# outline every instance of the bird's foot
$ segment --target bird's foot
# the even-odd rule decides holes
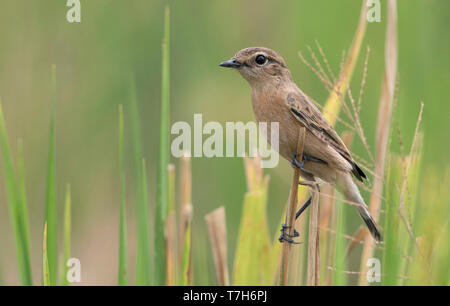
[[[298,230],[297,232],[294,228],[294,232],[293,235],[290,235],[286,233],[286,229],[288,229],[291,227],[284,224],[282,224],[281,231],[280,229],[281,233],[279,240],[282,244],[285,241],[292,244],[300,244],[300,242],[295,242],[292,238],[298,237],[299,235]]]
[[[295,152],[291,163],[293,167],[298,167],[296,168],[300,169],[306,173],[311,174],[313,174],[312,173],[304,168],[305,162],[308,161],[325,164],[327,164],[327,162],[315,157],[307,155],[308,154],[302,154],[302,159],[300,163],[297,159],[297,157],[300,155],[296,152]]]
[[[294,153],[294,155],[291,163],[293,167],[296,167],[306,172],[306,170],[304,168],[304,164],[306,160],[305,157],[305,155],[302,155],[302,160],[300,163],[297,159],[297,158],[299,155],[298,153]]]

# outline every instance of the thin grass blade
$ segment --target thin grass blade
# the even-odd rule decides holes
[[[119,243],[119,258],[118,279],[118,283],[120,286],[124,286],[128,285],[128,277],[127,250],[126,227],[126,217],[125,194],[125,176],[124,153],[123,143],[124,139],[124,134],[123,106],[119,104],[119,154],[120,174],[121,196],[120,208]]]
[[[170,132],[169,128],[170,118],[170,44],[170,9],[166,5],[165,12],[164,37],[162,45],[162,87],[161,100],[160,133],[157,175],[157,188],[155,214],[155,285],[166,285],[166,270],[165,237],[164,233],[168,212],[168,178],[167,169],[169,162],[169,146]]]
[[[58,239],[57,218],[56,194],[55,183],[55,119],[56,97],[56,66],[52,65],[52,93],[50,125],[50,136],[48,154],[47,182],[45,218],[47,223],[47,249],[49,269],[51,285],[56,285],[57,278],[58,256],[58,248],[57,243]]]
[[[20,279],[22,285],[32,285],[32,272],[31,270],[28,231],[28,221],[26,204],[25,199],[25,188],[23,172],[23,158],[21,148],[19,148],[19,181],[20,187],[17,186],[17,182],[7,136],[5,123],[3,114],[1,98],[0,99],[0,145],[3,164],[7,198],[9,205],[9,211],[14,231]]]
[[[71,188],[70,184],[67,184],[66,189],[65,201],[64,216],[63,239],[63,247],[64,245],[63,254],[62,271],[60,281],[61,285],[66,286],[70,285],[67,279],[67,272],[69,271],[69,267],[66,267],[71,254]]]
[[[46,286],[51,286],[50,274],[49,267],[48,257],[47,246],[47,222],[45,222],[43,236],[43,285]]]

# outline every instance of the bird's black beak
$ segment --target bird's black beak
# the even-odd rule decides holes
[[[243,65],[236,60],[234,59],[230,59],[232,60],[225,61],[219,64],[219,66],[223,67],[232,68],[238,68],[242,66]]]

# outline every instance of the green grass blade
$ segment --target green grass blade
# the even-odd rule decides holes
[[[26,192],[25,179],[24,161],[23,152],[23,143],[22,139],[18,139],[18,159],[17,157],[18,170],[19,193],[20,199],[18,209],[18,218],[20,222],[21,230],[23,237],[22,246],[23,244],[23,249],[24,263],[26,266],[26,270],[28,270],[30,282],[32,282],[31,268],[30,247],[29,228],[28,213]]]
[[[135,193],[137,217],[137,240],[136,263],[136,285],[151,285],[150,260],[149,229],[148,211],[147,188],[145,173],[145,161],[142,160],[142,154],[141,135],[139,114],[139,110],[134,80],[132,79],[131,83],[130,116],[133,150],[134,170],[136,178],[136,186]]]
[[[43,285],[46,286],[51,286],[50,276],[49,267],[48,257],[47,248],[47,222],[45,222],[43,236]]]
[[[170,23],[170,11],[168,5],[165,10],[165,22],[164,39],[162,45],[162,83],[161,106],[160,138],[157,173],[157,190],[156,197],[155,220],[155,285],[166,285],[166,269],[165,240],[164,235],[165,225],[168,213],[168,175],[167,171],[169,162],[169,145],[170,131],[169,127],[170,119],[170,98],[169,94],[170,90],[170,57],[170,39],[169,35],[170,31],[169,27]]]
[[[9,205],[9,210],[14,231],[15,237],[19,272],[20,276],[20,280],[23,285],[32,285],[32,276],[29,251],[28,224],[26,208],[26,203],[22,203],[21,199],[25,199],[25,189],[22,184],[20,189],[23,190],[23,194],[18,188],[17,183],[7,137],[6,128],[0,98],[0,148],[1,148],[6,188],[6,192]],[[20,174],[23,179],[23,160],[21,152],[19,154],[19,167],[22,169]]]
[[[123,114],[123,106],[119,104],[119,153],[120,175],[121,194],[120,211],[119,250],[119,260],[118,283],[120,286],[124,286],[128,285],[128,276],[127,253],[126,226],[126,218],[125,195],[125,176],[124,155],[123,140],[124,136],[123,131],[124,127]]]
[[[52,106],[50,122],[50,135],[48,157],[47,180],[46,203],[46,208],[45,217],[47,224],[47,249],[48,259],[50,278],[52,282],[51,285],[56,285],[57,265],[57,242],[58,238],[57,223],[57,211],[55,195],[55,118],[56,96],[56,68],[53,64],[52,69]]]
[[[137,207],[138,217],[137,250],[136,275],[136,285],[151,285],[150,266],[149,232],[148,215],[148,202],[147,187],[146,166],[145,159],[142,159],[141,173],[140,177],[141,181],[140,186],[140,190],[141,194],[138,203],[138,209]]]
[[[273,277],[271,266],[271,258],[269,236],[266,211],[267,201],[267,196],[268,178],[266,177],[263,181],[259,183],[259,187],[246,193],[243,208],[234,262],[233,273],[233,285],[272,285]]]
[[[70,267],[67,267],[67,263],[70,257],[71,251],[71,189],[70,184],[67,184],[66,191],[65,201],[64,216],[63,241],[64,249],[63,254],[62,271],[60,281],[62,285],[67,286],[70,284],[67,280],[67,273]]]
[[[383,271],[382,284],[392,286],[398,284],[398,276],[400,264],[400,258],[399,231],[399,227],[402,222],[398,213],[398,201],[399,197],[398,186],[401,184],[403,163],[401,158],[399,156],[391,154],[387,175],[386,194],[386,201],[385,208],[386,212],[384,229],[385,228],[384,238],[385,242],[385,248],[383,254]]]
[[[336,228],[335,249],[334,259],[335,267],[335,271],[333,279],[333,285],[338,286],[342,286],[347,285],[347,276],[345,272],[346,270],[346,249],[345,251],[346,244],[346,240],[344,234],[346,233],[345,220],[345,203],[339,203],[335,206],[336,212],[337,224]]]

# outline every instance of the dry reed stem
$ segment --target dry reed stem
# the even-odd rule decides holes
[[[285,223],[287,227],[286,235],[292,236],[294,232],[295,219],[295,215],[297,206],[298,188],[300,177],[300,169],[294,166],[294,171],[289,197],[289,202],[286,215],[286,219]],[[284,242],[282,250],[282,258],[280,274],[280,283],[286,286],[288,282],[289,260],[291,248],[291,243]],[[300,163],[302,159],[306,132],[304,126],[299,129],[297,148],[297,159]]]
[[[259,152],[255,152],[255,157],[254,158],[244,157],[244,163],[247,185],[247,189],[249,192],[257,190],[261,188],[261,185],[263,181],[263,169],[261,166],[261,156],[257,153]]]
[[[380,178],[384,177],[385,163],[390,128],[391,114],[395,91],[396,83],[398,53],[397,42],[397,5],[396,0],[389,0],[387,3],[387,25],[386,34],[385,57],[385,71],[378,115],[376,137],[376,152],[375,173],[378,175],[374,177],[373,192],[371,195],[369,210],[375,221],[379,221],[379,215],[378,211],[380,207],[381,200],[378,195],[382,194],[383,188],[383,180]],[[362,273],[359,280],[359,285],[367,285],[367,278],[365,277],[368,269],[366,265],[368,259],[373,257],[374,249],[369,235],[366,235],[365,241],[361,258],[361,269]]]
[[[334,249],[335,241],[335,235],[330,235],[329,228],[336,228],[336,220],[335,216],[336,212],[334,202],[335,204],[334,197],[335,191],[334,186],[329,184],[325,184],[322,188],[320,195],[321,214],[320,216],[321,242],[321,251],[325,256],[321,258],[322,261],[321,266],[325,267],[329,265],[329,264],[333,265],[333,261],[335,248]],[[327,271],[323,271],[324,275],[322,279],[322,285],[331,285],[332,274]],[[322,195],[328,195],[325,197]]]
[[[313,192],[311,193],[312,199],[310,207],[309,223],[308,242],[308,257],[307,280],[307,286],[318,286],[320,278],[320,243],[319,245],[320,237],[320,221],[319,198],[319,189],[317,185],[313,185],[310,187]]]
[[[209,236],[212,248],[215,268],[218,281],[219,285],[224,286],[230,286],[229,278],[229,274],[227,262],[227,235],[225,219],[225,210],[223,205],[212,212],[206,215],[205,217],[208,227]]]
[[[185,246],[186,232],[192,223],[193,212],[192,197],[192,184],[191,163],[190,154],[186,151],[180,159],[180,189],[179,212],[179,222],[178,255],[179,267],[183,267],[183,258],[185,250]],[[192,252],[192,241],[191,243],[189,258],[187,269],[186,271],[181,271],[182,273],[186,273],[186,282],[189,286],[193,284]],[[192,232],[187,234],[192,235]]]
[[[364,1],[361,10],[359,24],[353,41],[352,46],[349,52],[348,58],[343,67],[336,83],[333,90],[330,95],[325,105],[326,105],[325,109],[328,114],[327,119],[333,126],[335,122],[338,115],[341,104],[343,104],[343,97],[347,89],[348,84],[357,61],[359,52],[361,47],[365,32],[367,24],[367,18],[366,16],[368,8],[368,1]],[[333,103],[329,102],[332,101]]]
[[[190,220],[189,212],[192,211],[192,208],[186,210],[186,206],[193,205],[191,204],[192,198],[192,184],[191,167],[191,163],[189,153],[185,152],[180,160],[180,186],[179,223],[179,241],[178,245],[179,255],[179,260],[181,263],[183,256],[183,252],[185,240],[185,234],[189,218]]]

